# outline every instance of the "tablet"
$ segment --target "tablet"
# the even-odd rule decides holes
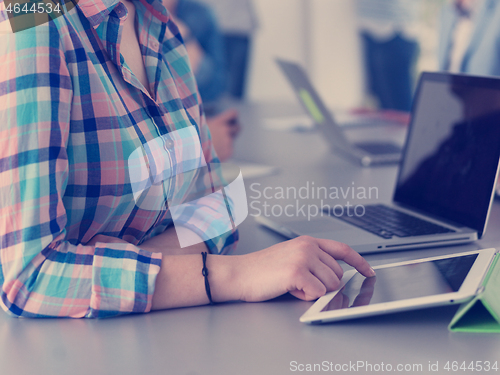
[[[474,251],[383,265],[374,267],[377,273],[374,277],[366,278],[354,270],[346,272],[343,277],[341,288],[318,299],[300,319],[300,321],[313,324],[344,320],[428,307],[460,303],[467,301],[474,297],[482,286],[482,282],[496,253],[496,249],[484,249]]]

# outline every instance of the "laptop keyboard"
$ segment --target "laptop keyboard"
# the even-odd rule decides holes
[[[383,205],[369,205],[365,206],[365,215],[361,216],[353,215],[352,211],[348,212],[344,211],[344,215],[340,216],[331,214],[337,218],[386,239],[391,238],[395,236],[400,237],[405,237],[426,235],[446,233],[455,231],[451,229],[432,223]],[[354,216],[347,216],[348,213]]]

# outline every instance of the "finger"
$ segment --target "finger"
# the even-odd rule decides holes
[[[344,272],[342,268],[334,258],[324,251],[320,250],[319,255],[319,259],[330,268],[334,271],[339,280],[341,280],[343,276]]]
[[[329,254],[333,257],[338,260],[342,260],[353,267],[366,277],[370,277],[375,276],[375,272],[369,264],[362,256],[347,245],[335,241],[324,239],[316,239],[318,244],[321,249]]]
[[[314,300],[324,295],[327,291],[325,285],[315,276],[311,273],[307,271],[301,278],[297,279],[295,286],[288,291],[293,295],[303,300],[309,301]]]
[[[310,266],[310,270],[313,275],[326,287],[326,291],[333,291],[339,288],[340,284],[341,284],[340,280],[335,272],[331,268],[321,261],[316,262]]]

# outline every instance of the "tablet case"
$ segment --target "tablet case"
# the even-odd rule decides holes
[[[497,253],[485,278],[478,294],[470,301],[461,305],[449,325],[449,330],[460,332],[500,332],[500,253]]]

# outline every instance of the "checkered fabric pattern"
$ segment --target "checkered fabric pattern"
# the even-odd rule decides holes
[[[149,312],[156,279],[162,261],[161,254],[140,250],[140,244],[172,225],[171,215],[165,206],[155,210],[142,208],[135,201],[128,170],[128,160],[131,153],[154,139],[187,127],[194,127],[206,161],[217,162],[203,114],[198,92],[181,36],[159,0],[135,0],[138,34],[150,87],[146,90],[129,68],[120,53],[121,28],[128,9],[117,0],[80,0],[75,8],[50,22],[27,30],[14,33],[0,33],[0,263],[1,307],[14,316],[29,317],[59,316],[74,317],[105,317],[119,314]],[[206,217],[217,216],[220,203],[208,202],[201,211],[181,214],[193,229],[206,227]],[[225,253],[237,242],[237,232],[233,230],[206,243],[212,253]],[[84,245],[98,234],[120,238],[128,243]],[[0,0],[0,27],[8,23],[4,3]]]

